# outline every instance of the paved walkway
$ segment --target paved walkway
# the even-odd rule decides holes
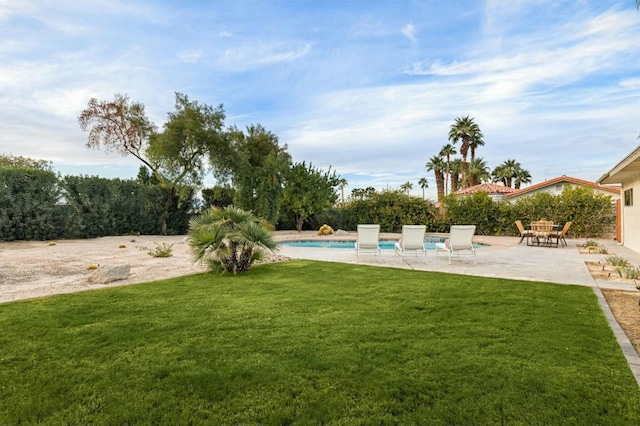
[[[448,264],[448,258],[445,253],[435,258],[435,252],[429,252],[426,258],[409,256],[401,262],[399,257],[394,255],[394,250],[382,250],[382,256],[377,256],[368,254],[357,256],[354,249],[337,249],[307,248],[280,246],[279,253],[292,258],[360,264],[418,270],[443,272],[479,276],[537,281],[592,287],[637,381],[640,386],[640,358],[629,340],[609,309],[600,289],[615,289],[636,291],[635,285],[611,281],[594,280],[584,261],[604,261],[605,255],[591,254],[581,254],[576,246],[585,240],[567,240],[568,246],[554,248],[526,246],[526,241],[519,245],[518,237],[502,237],[476,236],[473,241],[488,244],[488,246],[477,249],[477,264],[474,265],[472,257],[466,256],[452,259],[452,263]],[[339,240],[355,240],[355,233],[345,236],[318,237],[315,232],[276,232],[276,241],[282,241],[291,239],[318,240],[334,239]],[[610,252],[625,258],[635,265],[640,265],[640,254],[610,240],[596,240],[599,244],[608,248]],[[401,234],[381,234],[381,239],[399,239]]]

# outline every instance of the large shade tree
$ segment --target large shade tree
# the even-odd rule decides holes
[[[225,115],[221,105],[215,108],[189,100],[185,95],[176,92],[175,111],[169,114],[162,133],[158,133],[155,126],[146,116],[144,104],[131,102],[127,96],[117,94],[113,101],[102,101],[92,98],[78,118],[81,129],[90,132],[86,147],[97,149],[104,148],[107,152],[114,151],[126,156],[133,156],[149,169],[166,194],[161,216],[161,232],[166,234],[169,209],[176,195],[181,198],[187,197],[193,187],[201,185],[205,170],[204,161],[206,156],[225,151],[226,138],[222,136],[222,131]]]
[[[462,189],[466,188],[469,184],[467,177],[467,156],[472,145],[475,153],[475,147],[481,145],[480,141],[482,141],[483,137],[479,127],[475,122],[473,118],[468,116],[464,117],[456,117],[454,124],[451,125],[448,138],[454,145],[460,142],[460,149],[459,151],[462,156],[462,168],[461,172],[462,180]]]
[[[234,202],[236,206],[245,210],[252,211],[257,215],[266,219],[274,225],[277,221],[285,176],[291,164],[291,158],[287,151],[287,145],[280,146],[278,137],[259,124],[247,126],[244,132],[234,127],[230,129],[229,134],[233,155],[228,157],[223,172],[230,176],[236,190]]]
[[[293,165],[287,173],[285,179],[282,200],[282,208],[283,212],[290,212],[295,216],[296,226],[298,232],[302,231],[302,227],[306,219],[331,207],[337,200],[335,189],[339,184],[340,178],[330,169],[326,171],[317,168],[310,164],[307,166],[305,162],[301,162]]]

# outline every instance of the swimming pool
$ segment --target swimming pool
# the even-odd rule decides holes
[[[350,249],[355,250],[355,241],[329,240],[296,240],[292,241],[287,241],[279,242],[278,245],[291,247],[310,248]],[[435,244],[439,242],[443,242],[447,237],[427,237],[425,240],[425,246],[427,250],[435,250]],[[399,240],[380,240],[379,245],[382,250],[393,250],[395,244]],[[474,247],[479,247],[484,245],[474,243]]]

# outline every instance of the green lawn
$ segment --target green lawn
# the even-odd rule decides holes
[[[559,424],[640,424],[640,391],[590,288],[310,261],[294,261],[260,266],[239,277],[204,274],[170,280],[0,305],[0,424],[254,424],[521,424],[526,425]]]

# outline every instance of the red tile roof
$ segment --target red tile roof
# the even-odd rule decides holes
[[[480,183],[482,184],[472,186],[455,192],[455,194],[460,195],[466,195],[473,194],[477,192],[482,191],[486,192],[490,194],[509,194],[518,191],[518,190],[503,185],[488,183]]]
[[[590,187],[596,189],[610,192],[616,194],[620,194],[620,187],[600,185],[594,182],[584,180],[563,175],[563,176],[547,180],[513,192],[506,194],[504,198],[509,198],[522,195],[539,189],[558,184],[563,182]]]

